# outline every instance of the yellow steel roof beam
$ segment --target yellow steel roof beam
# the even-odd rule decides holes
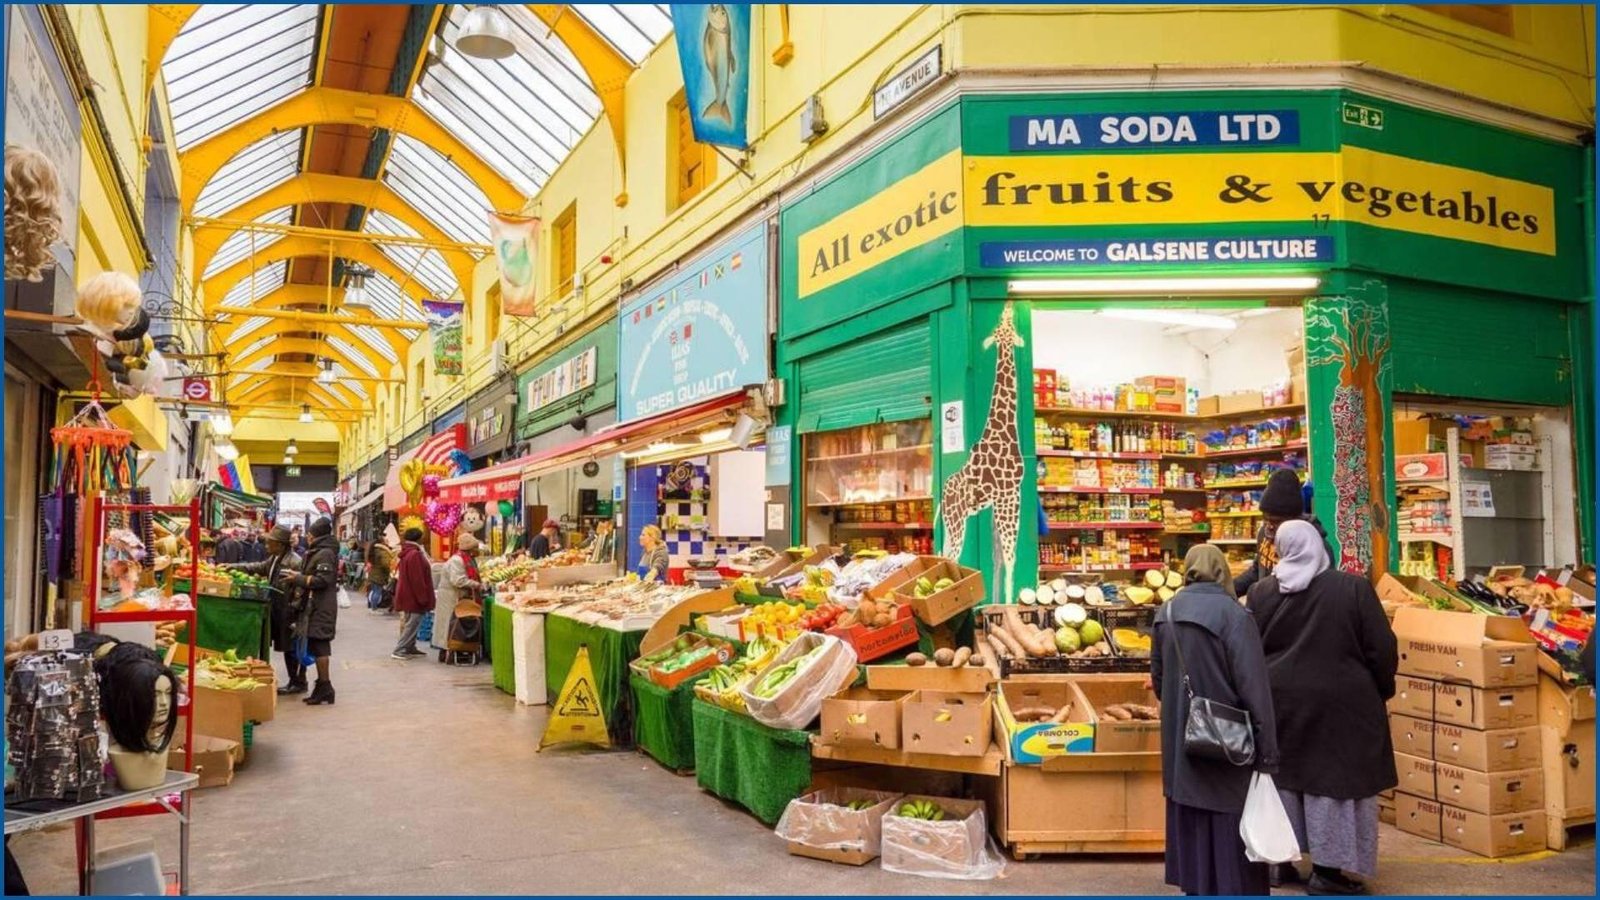
[[[617,159],[626,187],[625,100],[626,84],[635,67],[581,17],[563,4],[526,4],[527,9],[550,29],[567,47],[588,76],[600,99],[603,113],[610,124],[617,150]]]
[[[213,322],[218,317],[226,317],[227,321],[216,322],[217,327],[230,329],[253,317],[259,317],[303,323],[310,325],[323,324],[350,326],[365,326],[380,330],[425,330],[428,323],[422,320],[397,320],[374,316],[335,313],[313,312],[289,309],[261,309],[258,304],[247,308],[223,307],[213,311]],[[294,285],[298,287],[310,287],[315,292],[322,289],[311,285]],[[322,302],[319,298],[311,302]]]
[[[358,240],[328,240],[291,236],[278,241],[251,257],[243,259],[200,283],[208,312],[215,311],[229,290],[256,270],[273,262],[301,257],[325,258],[329,255],[331,242],[333,255],[360,262],[391,278],[404,293],[419,301],[433,297],[431,292],[370,243]],[[337,303],[343,296],[337,288],[332,297]]]
[[[234,372],[230,375],[248,374],[275,375],[290,378],[314,378],[319,370],[314,363],[280,363],[264,368],[251,370],[247,373],[243,372]],[[404,383],[407,379],[394,377],[372,376],[357,372],[346,372],[339,375],[339,382],[358,382],[364,384],[395,384]]]
[[[268,376],[263,378],[252,377],[229,387],[230,396],[237,395],[240,399],[255,402],[280,396],[291,398],[285,406],[298,412],[297,403],[311,403],[315,412],[318,407],[353,412],[365,412],[365,401],[346,387],[338,384],[326,385],[315,382],[293,382]]]
[[[326,313],[329,292],[328,285],[299,284],[288,283],[264,295],[248,306],[213,307],[208,311],[213,315],[220,313],[231,315],[235,313],[249,315],[261,310],[278,310],[293,311],[291,307],[318,306],[317,312]],[[334,297],[336,304],[342,294],[343,288],[335,288]],[[414,320],[383,320],[392,323],[410,322]]]
[[[406,98],[316,86],[305,89],[201,142],[180,153],[182,176],[180,200],[183,215],[190,216],[201,192],[223,165],[254,142],[273,134],[318,125],[353,125],[385,129],[417,139],[450,159],[472,179],[498,210],[518,210],[525,200],[518,190],[451,132]]]
[[[322,340],[283,337],[266,343],[242,356],[232,356],[229,360],[230,371],[237,373],[245,369],[254,362],[284,353],[300,353],[315,357],[329,356],[354,371],[365,372],[356,357],[348,356],[345,351]],[[391,364],[381,358],[367,355],[369,351],[363,347],[356,347],[361,353],[360,358],[379,371]],[[248,342],[254,345],[257,340],[253,339]]]
[[[345,323],[324,321],[303,323],[295,320],[276,320],[258,328],[239,340],[249,343],[254,343],[264,337],[297,332],[312,332],[333,333],[363,350],[367,350],[366,338],[359,335]],[[396,355],[403,359],[411,343],[397,332],[387,330],[380,333],[385,342]],[[241,317],[217,325],[216,343],[230,342],[232,333],[248,319],[249,313],[241,313]],[[365,357],[381,370],[381,365],[390,363],[380,355]]]
[[[145,94],[148,94],[160,72],[166,53],[187,22],[200,8],[199,4],[153,4],[147,6],[148,31],[147,38],[147,70],[145,74]]]

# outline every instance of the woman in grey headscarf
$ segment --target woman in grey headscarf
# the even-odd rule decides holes
[[[1368,886],[1348,873],[1370,879],[1376,875],[1378,819],[1377,795],[1397,784],[1385,701],[1394,695],[1398,659],[1396,640],[1373,588],[1366,579],[1332,569],[1324,542],[1313,524],[1290,520],[1279,527],[1275,539],[1279,559],[1271,575],[1250,588],[1247,606],[1261,632],[1271,686],[1281,764],[1275,779],[1302,846],[1314,862],[1307,892],[1312,895],[1368,894]],[[1277,874],[1297,875],[1292,868]]]
[[[1156,612],[1152,650],[1152,683],[1161,704],[1163,789],[1166,799],[1166,882],[1191,895],[1266,895],[1270,892],[1267,865],[1249,862],[1240,833],[1240,820],[1253,770],[1272,774],[1278,761],[1273,710],[1259,634],[1247,611],[1234,600],[1231,577],[1225,557],[1215,545],[1200,545],[1190,550],[1184,561],[1186,586]],[[1247,710],[1256,729],[1256,756],[1251,766],[1234,766],[1183,752],[1181,726],[1188,719],[1191,689],[1194,695]]]

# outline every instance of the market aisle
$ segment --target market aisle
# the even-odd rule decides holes
[[[368,614],[361,604],[341,612],[336,653],[338,704],[330,709],[284,703],[276,720],[259,730],[249,761],[230,786],[197,793],[193,892],[274,894],[587,893],[1166,893],[1159,859],[1015,863],[1001,883],[973,884],[927,880],[792,858],[764,826],[635,753],[533,752],[545,712],[522,707],[492,687],[489,668],[450,669],[428,659],[404,663],[388,659],[397,621]],[[1563,855],[1510,864],[1459,865],[1462,853],[1413,839],[1384,827],[1382,889],[1397,893],[1593,893],[1595,862],[1593,842]],[[36,894],[72,890],[70,834],[64,832],[20,838],[13,847]],[[101,825],[102,848],[155,835],[164,860],[176,861],[176,829],[150,819]]]

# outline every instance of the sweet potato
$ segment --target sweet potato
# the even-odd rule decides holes
[[[967,666],[972,656],[972,648],[962,647],[954,651],[951,667],[960,668]]]
[[[1118,704],[1105,707],[1100,711],[1107,717],[1121,721],[1130,721],[1134,719],[1134,714],[1122,705]]]
[[[915,667],[925,666],[928,662],[927,656],[919,652],[915,652],[907,655],[906,660],[907,665]]]
[[[990,632],[988,636],[990,641],[1005,658],[1020,658],[1027,655],[1022,646],[1001,623],[995,630]]]
[[[873,601],[864,597],[860,602],[857,608],[856,613],[861,622],[870,624],[877,618],[878,612],[877,604]]]
[[[1055,712],[1049,721],[1056,724],[1065,723],[1073,708],[1073,703],[1069,702]]]
[[[1027,656],[1040,657],[1051,655],[1044,650],[1038,641],[1037,632],[1022,621],[1015,608],[1007,607],[1004,612],[1004,629],[1017,643],[1021,651],[1025,651]]]
[[[934,655],[935,664],[941,667],[948,667],[952,665],[955,655],[954,651],[949,648],[939,648]]]

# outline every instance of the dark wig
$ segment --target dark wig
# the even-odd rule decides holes
[[[126,751],[156,753],[168,748],[174,736],[178,717],[178,678],[152,648],[132,642],[120,642],[95,660],[95,669],[100,681],[101,707],[111,738]],[[173,696],[163,734],[158,742],[152,745],[148,736],[155,714],[156,684],[162,676],[168,677]]]

